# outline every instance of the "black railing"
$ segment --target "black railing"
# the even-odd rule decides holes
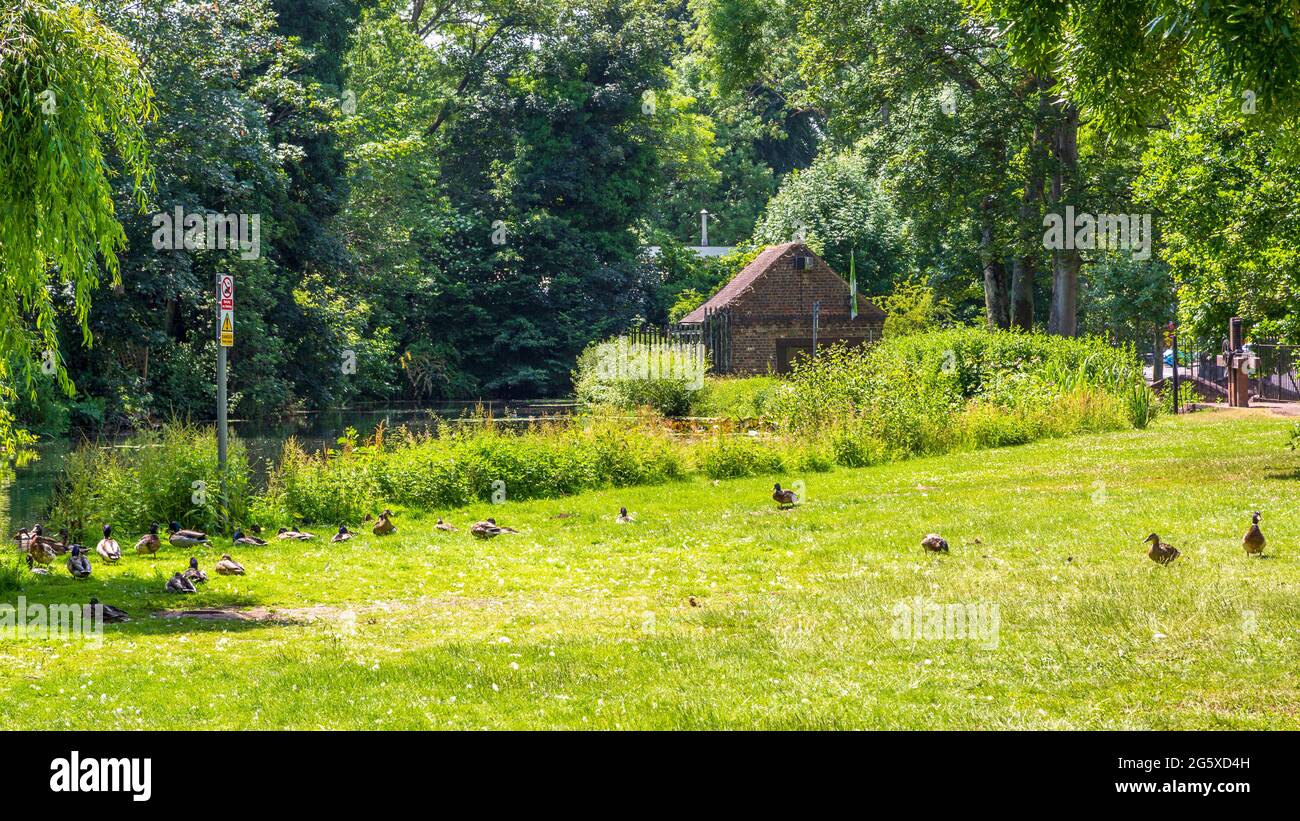
[[[1250,373],[1250,394],[1261,399],[1279,401],[1300,401],[1300,373],[1296,370],[1300,363],[1300,346],[1278,344],[1273,342],[1248,343],[1246,349],[1256,357],[1257,365]],[[1211,398],[1227,396],[1229,376],[1228,369],[1223,363],[1223,350],[1195,350],[1189,351],[1179,350],[1179,379],[1192,385],[1198,393]],[[1171,363],[1166,360],[1159,375],[1167,381],[1172,379],[1173,371]],[[1156,376],[1153,368],[1151,376]]]
[[[1297,381],[1297,354],[1300,346],[1285,345],[1268,342],[1248,344],[1248,348],[1257,357],[1258,365],[1252,374],[1252,391],[1258,398],[1285,401],[1292,401],[1300,399],[1300,385]]]

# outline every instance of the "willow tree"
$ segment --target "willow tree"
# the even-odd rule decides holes
[[[53,374],[68,394],[74,389],[59,357],[55,295],[69,296],[85,344],[92,342],[88,322],[92,293],[100,284],[102,270],[114,285],[120,283],[116,254],[126,246],[126,237],[115,216],[109,176],[124,172],[133,178],[137,200],[143,208],[150,174],[143,125],[153,114],[152,97],[138,60],[125,41],[86,9],[56,0],[20,0],[0,13],[0,189],[6,198],[0,212],[0,452],[11,453],[22,439],[8,406],[21,390],[34,394],[37,373]]]

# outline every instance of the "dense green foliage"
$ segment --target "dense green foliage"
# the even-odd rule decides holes
[[[956,448],[1019,444],[1046,436],[1125,427],[1134,421],[1127,417],[1122,397],[1141,380],[1133,353],[1095,339],[1069,339],[1041,334],[992,333],[977,329],[956,329],[888,338],[863,355],[838,347],[797,365],[787,390],[781,391],[768,406],[769,415],[788,430],[810,436],[830,430],[833,437],[872,438],[897,455],[944,452]]]
[[[69,394],[74,388],[65,365],[67,346],[59,346],[56,297],[63,303],[74,330],[86,345],[93,339],[90,323],[91,293],[101,284],[100,265],[113,285],[121,284],[118,255],[128,244],[111,196],[109,155],[115,151],[123,188],[137,204],[142,203],[149,173],[149,146],[142,129],[153,114],[151,91],[126,40],[79,6],[44,0],[20,0],[0,13],[0,188],[5,194],[0,216],[0,453],[9,458],[25,440],[13,428],[12,402],[20,393],[34,399],[39,372],[56,377],[59,387]]]
[[[1250,339],[1299,340],[1291,192],[1300,162],[1291,110],[1298,78],[1291,10],[1265,3],[1199,4],[1185,0],[1037,3],[1020,0],[904,0],[845,4],[828,0],[447,0],[237,0],[209,3],[23,0],[5,14],[0,45],[0,171],[14,196],[0,228],[6,275],[0,309],[0,439],[14,445],[23,433],[141,426],[173,416],[212,417],[214,277],[237,277],[236,344],[231,357],[231,411],[249,417],[359,402],[566,394],[581,351],[638,323],[667,324],[702,303],[765,244],[802,236],[843,275],[854,261],[861,293],[875,297],[928,287],[946,322],[1099,336],[1147,350],[1164,322],[1180,319],[1187,339],[1216,349],[1228,316],[1244,316]],[[261,218],[259,253],[155,248],[154,216],[176,210]],[[1067,213],[1150,215],[1150,248],[1048,247],[1043,220]],[[697,258],[701,209],[709,212],[709,243],[736,246],[727,257]],[[54,109],[42,110],[45,87],[55,90]],[[53,373],[36,372],[49,349]]]

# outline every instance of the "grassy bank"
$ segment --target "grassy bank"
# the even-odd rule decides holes
[[[430,515],[398,519],[399,534],[382,541],[366,535],[344,546],[283,544],[236,552],[250,570],[245,578],[216,578],[182,606],[263,608],[283,621],[212,623],[147,615],[182,603],[158,591],[190,554],[167,548],[158,560],[131,557],[82,583],[63,575],[22,580],[28,600],[85,601],[91,594],[132,611],[135,622],[109,627],[103,648],[32,640],[0,640],[0,724],[12,728],[441,728],[448,727],[701,728],[1282,728],[1295,726],[1300,692],[1293,673],[1300,614],[1300,523],[1288,514],[1300,498],[1296,456],[1285,450],[1286,420],[1226,412],[1159,420],[1146,431],[1122,431],[819,474],[764,476],[714,482],[697,476],[662,486],[588,492],[562,499],[472,505],[451,515],[460,533],[436,532]],[[965,639],[896,639],[892,609],[919,596],[930,602],[998,604],[1001,625],[995,650]],[[1247,559],[1238,546],[1251,509],[1263,509],[1271,559]],[[1185,552],[1170,568],[1148,562],[1139,541],[1154,529]],[[464,525],[488,514],[525,532],[485,543],[470,539]],[[807,503],[780,513],[767,497],[776,479],[806,482]],[[953,543],[949,557],[925,557],[917,542],[931,530]],[[637,523],[617,527],[612,516],[620,504],[631,507]],[[197,554],[206,566],[229,546],[219,544]]]

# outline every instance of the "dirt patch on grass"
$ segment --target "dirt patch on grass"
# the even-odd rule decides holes
[[[184,610],[165,610],[152,614],[156,617],[176,619],[183,618],[191,618],[209,621],[286,621],[276,613],[266,608],[259,608],[243,609],[231,607],[222,607],[218,608],[200,608]]]
[[[181,610],[165,610],[154,613],[154,617],[175,619],[188,618],[211,621],[261,622],[287,624],[302,623],[338,617],[350,610],[355,613],[358,608],[346,608],[323,605],[292,608],[278,608],[256,607],[250,608],[228,607],[200,608]]]

